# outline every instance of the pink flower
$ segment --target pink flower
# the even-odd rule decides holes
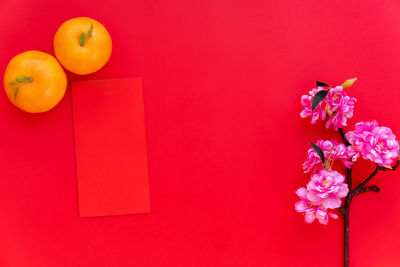
[[[355,130],[347,133],[346,136],[346,137],[350,143],[353,143],[359,140],[360,139],[362,140],[365,136],[366,135],[371,132],[374,128],[378,127],[378,124],[376,120],[375,120],[371,122],[360,122],[356,123],[355,128]]]
[[[372,132],[373,129],[378,126],[378,124],[375,119],[374,121],[370,122],[360,122],[356,123],[354,131],[349,131],[351,132],[346,133],[346,137],[349,142],[350,142],[351,146],[348,147],[348,152],[351,157],[352,157],[352,161],[356,161],[361,154],[362,149],[365,141],[365,137]]]
[[[340,86],[336,86],[338,87],[332,88],[330,89],[325,100],[329,107],[332,112],[336,111],[341,105],[341,103],[343,99],[346,95],[347,94],[343,92],[343,88]]]
[[[303,170],[305,174],[306,173],[310,172],[312,174],[316,173],[319,170],[323,168],[321,160],[316,151],[312,148],[310,148],[307,153],[307,156],[305,161],[302,166],[303,166]]]
[[[309,95],[303,95],[301,98],[301,103],[304,108],[301,112],[300,115],[303,119],[304,118],[311,116],[311,124],[315,124],[318,119],[324,120],[326,116],[326,114],[324,108],[325,101],[323,101],[316,107],[314,111],[312,111],[312,105],[313,97],[320,91],[325,89],[322,87],[318,87],[309,91]]]
[[[355,131],[351,131],[345,135],[351,144],[349,152],[354,162],[361,154],[364,159],[368,159],[376,163],[380,166],[388,166],[392,164],[394,160],[399,158],[399,143],[389,127],[379,127],[376,121],[371,122],[360,122],[356,124]]]
[[[363,157],[372,161],[376,163],[381,166],[388,166],[392,164],[394,160],[399,158],[399,144],[395,136],[392,132],[390,128],[386,127],[377,127],[373,129],[370,135],[366,135],[365,142],[363,148]]]
[[[316,219],[322,224],[327,225],[329,218],[338,218],[336,214],[328,212],[328,209],[334,209],[340,207],[341,203],[341,198],[346,197],[348,193],[348,185],[344,183],[344,176],[336,171],[328,171],[323,169],[318,174],[314,174],[307,185],[307,188],[301,187],[295,192],[299,196],[301,200],[295,203],[295,207],[296,211],[304,214],[306,223],[311,223]]]
[[[310,201],[316,205],[321,205],[326,209],[332,209],[340,207],[341,203],[341,198],[346,197],[349,191],[348,186],[345,182],[344,184],[345,177],[341,174],[336,171],[328,171],[324,169],[316,174],[312,175],[311,179],[307,185],[308,192],[307,197]]]
[[[344,92],[342,86],[338,86],[330,89],[328,93],[324,100],[320,102],[313,112],[312,109],[312,102],[315,95],[320,91],[325,89],[322,87],[318,87],[311,90],[308,95],[303,95],[301,99],[301,103],[304,108],[299,115],[303,118],[311,116],[311,124],[315,124],[318,119],[325,120],[328,114],[328,119],[326,122],[326,128],[330,128],[332,126],[336,131],[340,128],[347,126],[347,120],[353,116],[353,112],[356,99],[348,96],[346,92]]]
[[[326,124],[326,128],[330,128],[331,125],[336,131],[340,128],[347,126],[347,119],[353,117],[353,112],[355,103],[357,100],[348,96],[346,92],[344,92],[341,86],[337,86],[337,87],[330,90],[326,98],[326,102],[328,106],[328,110],[329,118]]]
[[[302,187],[296,191],[296,193],[301,199],[301,200],[295,203],[295,207],[296,211],[304,214],[305,218],[305,222],[309,224],[313,222],[316,219],[322,224],[326,225],[328,222],[330,217],[331,218],[337,219],[338,217],[336,214],[328,212],[322,205],[316,205],[313,203],[308,199],[308,195],[309,191],[306,188]]]
[[[317,140],[317,145],[323,150],[324,154],[326,160],[330,159],[330,162],[326,162],[324,163],[331,166],[335,159],[340,159],[343,164],[346,168],[350,168],[354,162],[350,161],[351,157],[349,154],[347,147],[343,144],[335,141],[331,141]],[[312,148],[310,148],[307,153],[306,161],[303,164],[303,169],[305,173],[309,173],[313,174],[319,171],[323,168],[321,161],[316,151]]]
[[[375,120],[371,122],[359,122],[355,125],[355,129],[358,134],[361,134],[365,132],[370,132],[375,128],[379,125],[378,124],[376,120]]]

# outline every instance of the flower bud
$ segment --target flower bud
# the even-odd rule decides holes
[[[346,80],[342,85],[341,85],[343,89],[345,89],[351,87],[357,79],[358,78],[353,78],[351,79]]]

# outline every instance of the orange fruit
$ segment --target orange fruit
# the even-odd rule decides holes
[[[77,74],[87,74],[95,72],[104,66],[110,58],[112,50],[112,43],[110,35],[104,26],[99,22],[91,18],[85,17],[79,17],[68,20],[61,25],[57,31],[54,38],[54,48],[55,54],[60,63],[68,70]]]
[[[4,76],[4,87],[8,98],[14,105],[27,112],[34,113],[44,112],[50,110],[61,100],[65,93],[67,84],[67,78],[63,69],[56,59],[49,54],[39,51],[32,50],[24,52],[15,56],[8,64]]]

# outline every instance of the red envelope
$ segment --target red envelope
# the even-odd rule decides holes
[[[125,79],[93,80],[72,82],[72,103],[75,139],[75,147],[79,202],[79,212],[81,217],[133,214],[150,212],[149,186],[143,97],[142,78],[130,78]]]

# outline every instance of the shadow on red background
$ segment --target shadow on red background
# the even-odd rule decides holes
[[[310,126],[308,121],[300,119],[300,96],[312,88],[316,79],[336,85],[353,76],[360,78],[348,93],[358,99],[354,118],[349,121],[350,130],[356,121],[376,119],[400,136],[398,73],[400,69],[400,3],[396,1],[224,1],[217,0],[195,1],[19,1],[0,2],[0,73],[4,72],[7,63],[15,55],[26,50],[36,49],[52,53],[52,37],[63,21],[76,16],[89,16],[99,20],[107,27],[113,39],[113,54],[108,64],[96,74],[83,77],[68,75],[72,79],[144,77],[152,213],[147,215],[84,219],[78,218],[70,97],[69,90],[61,103],[52,112],[36,115],[26,114],[13,107],[1,91],[0,96],[0,208],[0,265],[5,267],[90,266],[342,266],[342,223],[340,219],[327,226],[304,224],[302,216],[294,212],[295,189],[306,184],[308,178],[300,168],[311,140],[340,136],[324,129],[323,125]],[[351,266],[400,266],[399,173],[383,173],[375,179],[382,189],[380,194],[368,193],[353,200],[351,218]],[[374,165],[366,163],[355,167],[355,180],[368,174]]]

